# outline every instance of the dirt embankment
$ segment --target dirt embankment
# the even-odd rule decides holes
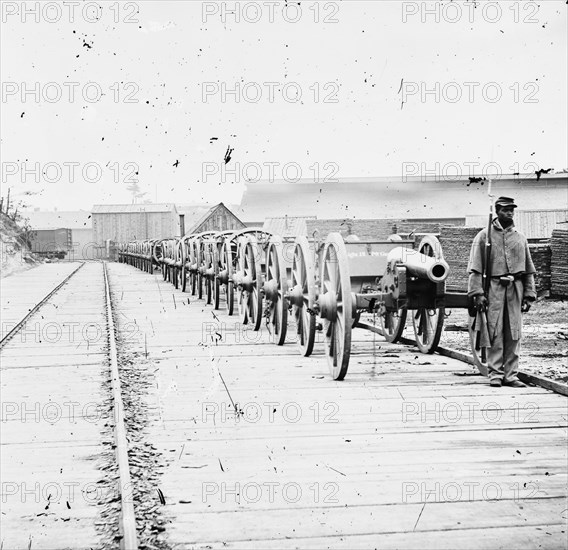
[[[0,277],[5,277],[24,270],[28,269],[41,262],[41,259],[37,258],[35,254],[31,253],[24,237],[24,230],[14,221],[3,213],[0,213],[0,249],[1,262]]]
[[[561,382],[568,383],[568,301],[541,299],[534,303],[530,311],[523,315],[523,332],[520,357],[520,369],[531,374],[538,374]],[[467,330],[467,320],[468,316],[466,310],[453,310],[445,323],[446,330],[442,334],[441,345],[447,347],[464,351],[469,351],[469,340]]]

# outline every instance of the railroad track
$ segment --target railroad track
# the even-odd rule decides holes
[[[8,333],[4,335],[0,341],[0,351],[12,337],[18,333],[29,319],[56,293],[82,268],[85,262],[83,262],[71,273],[66,277],[42,299],[32,308],[29,311]]]
[[[128,443],[118,363],[114,320],[106,262],[102,263],[102,276],[104,280],[104,285],[101,289],[103,294],[104,316],[106,331],[104,346],[106,350],[106,361],[110,368],[110,372],[112,399],[112,416],[114,427],[114,443],[116,462],[119,478],[119,487],[121,507],[118,518],[119,524],[118,529],[121,534],[121,547],[130,550],[136,550],[138,546],[135,515],[132,494],[124,489],[133,487],[128,458]],[[70,284],[85,266],[87,262],[83,262],[70,273],[32,307],[24,317],[4,335],[0,343],[0,350],[6,349],[9,342],[17,340],[16,336],[32,322],[35,315],[40,315],[44,320],[43,308]],[[90,262],[90,268],[92,271],[94,262]],[[27,338],[22,337],[23,342],[28,342]],[[28,546],[32,547],[32,537]],[[4,402],[7,396],[3,396]],[[95,263],[100,266],[99,262]]]
[[[103,263],[105,286],[105,293],[108,333],[110,362],[112,382],[113,405],[117,461],[121,488],[132,487],[128,456],[128,444],[120,378],[118,366],[117,349],[115,334],[115,329],[110,291],[110,287],[106,262]],[[138,549],[136,523],[133,500],[128,498],[125,490],[120,490],[121,512],[120,518],[123,537],[123,547],[127,550],[134,550]]]
[[[399,543],[397,547],[416,547],[424,533],[447,529],[439,521],[446,511],[435,512],[436,502],[422,500],[416,509],[401,503],[401,483],[425,483],[428,488],[446,483],[495,483],[505,491],[519,478],[537,483],[547,497],[557,498],[562,492],[559,468],[564,454],[559,442],[565,434],[565,398],[534,386],[522,392],[506,389],[496,393],[480,377],[457,377],[454,373],[463,372],[463,363],[434,355],[421,355],[405,344],[389,346],[366,330],[354,331],[352,373],[343,383],[330,381],[321,343],[316,343],[314,360],[300,356],[290,336],[285,346],[274,346],[264,322],[259,333],[246,330],[252,339],[243,338],[239,320],[206,305],[207,293],[200,299],[164,282],[162,273],[138,273],[128,266],[109,264],[119,333],[125,332],[125,319],[136,318],[147,339],[148,369],[156,373],[149,399],[159,411],[148,424],[149,438],[169,460],[158,484],[166,498],[164,512],[169,518],[166,539],[174,547],[250,548],[319,547],[342,546],[331,537],[340,533],[346,548],[351,534],[414,529],[419,519],[413,543]],[[527,503],[515,521],[519,530],[528,521],[547,523],[552,500]],[[488,502],[477,501],[467,513],[459,502],[447,517],[457,518],[470,537]],[[268,498],[263,486],[300,488],[304,499],[297,503]],[[306,501],[311,487],[333,487],[340,499],[336,506]],[[223,333],[217,344],[202,333],[207,322]],[[448,544],[428,544],[433,547],[447,546],[462,528],[437,535]],[[511,502],[511,498],[495,504],[504,514]],[[482,414],[495,410],[502,422]],[[400,520],[412,516],[408,526],[400,526]],[[539,422],[531,424],[529,416],[535,413]],[[513,541],[510,534],[504,533],[501,540]],[[132,344],[131,351],[142,349],[140,344]],[[460,420],[451,414],[457,409]]]
[[[307,357],[313,353],[316,331],[322,336],[330,374],[334,380],[343,380],[348,372],[352,343],[352,329],[358,327],[378,333],[388,342],[413,343],[424,354],[439,353],[476,366],[482,375],[487,375],[486,348],[480,346],[481,339],[479,329],[487,320],[484,313],[478,313],[476,323],[468,322],[471,355],[440,346],[446,310],[471,310],[467,293],[447,290],[446,285],[449,269],[439,241],[434,235],[425,235],[418,245],[392,234],[387,240],[344,239],[340,233],[330,233],[323,243],[315,233],[311,239],[300,235],[293,242],[257,227],[234,231],[211,231],[175,238],[124,243],[119,247],[119,261],[151,273],[157,267],[166,281],[218,310],[223,300],[229,317],[238,309],[240,322],[258,332],[265,319],[274,344],[284,345],[288,331],[295,332],[301,355]],[[566,385],[521,371],[520,376],[526,382],[567,395]],[[415,340],[403,339],[408,314],[411,319]],[[360,321],[361,316],[371,313],[378,316],[380,327]]]
[[[556,381],[548,378],[522,371],[519,371],[518,376],[520,380],[526,383],[541,387],[562,395],[568,396],[568,385]],[[476,366],[476,362],[473,356],[466,353],[438,345],[435,351],[437,354],[455,359],[469,365]],[[382,335],[381,330],[372,324],[364,322],[359,322],[357,326],[378,334]],[[407,345],[416,346],[416,341],[410,338],[401,337],[400,342]]]
[[[61,281],[43,298],[26,315],[4,338],[2,344],[5,350],[10,348],[6,345],[8,341],[17,342],[17,334],[31,319],[34,314],[41,314],[42,308],[68,286],[73,284],[76,277],[87,270],[98,278],[98,286],[95,294],[91,294],[92,300],[99,299],[104,306],[104,320],[106,328],[104,354],[110,369],[110,390],[112,394],[112,410],[114,437],[114,450],[119,478],[120,488],[132,487],[131,467],[129,463],[129,441],[125,417],[125,408],[119,370],[119,362],[116,335],[121,332],[115,324],[117,314],[124,315],[124,310],[114,313],[108,267],[106,263],[83,263]],[[121,546],[128,550],[139,548],[136,512],[130,493],[120,490],[120,513],[117,518],[121,535]],[[541,377],[524,378],[527,382],[561,394],[566,395],[563,385]],[[438,347],[437,352],[468,364],[475,364],[473,357],[454,350]],[[181,312],[174,296],[172,315],[182,318],[189,312]],[[360,327],[380,334],[378,327],[369,325]],[[400,342],[407,345],[416,344],[413,340],[402,338]],[[166,332],[170,332],[176,323],[165,328]],[[358,343],[354,342],[354,350],[357,351]],[[138,344],[138,352],[143,352]],[[182,446],[180,457],[184,454]],[[148,275],[141,275],[144,280]],[[203,299],[197,302],[203,304]],[[115,288],[115,301],[117,296]],[[147,350],[143,350],[147,356]],[[179,288],[176,293],[181,292]]]

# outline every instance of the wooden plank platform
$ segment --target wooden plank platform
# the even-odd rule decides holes
[[[80,266],[80,262],[59,262],[39,265],[29,270],[0,279],[0,317],[2,321],[1,335],[2,339],[8,331],[26,316],[32,308],[48,294],[56,286]]]
[[[2,411],[1,437],[2,493],[1,546],[6,549],[95,548],[101,540],[96,524],[100,519],[100,500],[104,498],[98,483],[105,474],[99,469],[103,445],[104,424],[110,422],[101,405],[108,397],[103,386],[108,368],[104,286],[102,263],[85,264],[27,323],[25,331],[14,336],[0,352]],[[2,322],[18,322],[40,300],[77,267],[77,262],[43,265],[2,280]]]
[[[123,264],[110,264],[109,273],[119,335],[119,352],[149,374],[152,382],[144,399],[150,409],[147,436],[165,460],[159,487],[165,496],[166,540],[174,548],[567,548],[566,529],[568,514],[566,479],[568,410],[566,398],[540,388],[491,388],[482,376],[455,376],[474,373],[471,367],[448,357],[422,355],[410,346],[387,344],[380,336],[356,330],[350,367],[345,381],[332,381],[320,342],[312,358],[299,356],[291,336],[284,347],[273,346],[266,327],[258,335],[239,325],[237,316],[231,317],[162,281],[161,274],[150,275]]]

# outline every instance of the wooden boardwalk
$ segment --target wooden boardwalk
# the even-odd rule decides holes
[[[149,409],[146,437],[160,452],[164,464],[159,486],[165,498],[166,540],[173,548],[567,548],[567,437],[568,411],[566,398],[539,388],[491,388],[465,364],[446,357],[422,355],[412,348],[387,344],[378,336],[356,329],[350,369],[345,381],[333,382],[319,343],[315,357],[301,358],[293,342],[274,347],[265,328],[258,334],[240,328],[237,320],[162,281],[160,275],[149,275],[124,264],[108,265],[119,338],[119,352],[151,377],[147,395],[141,397]]]
[[[15,274],[0,280],[0,312],[2,324],[1,330],[2,339],[11,329],[15,325],[25,317],[35,305],[48,295],[54,288],[81,265],[78,261],[61,263],[43,264],[23,272]]]
[[[101,540],[95,523],[100,520],[99,501],[104,500],[99,482],[105,476],[100,459],[105,450],[103,432],[108,419],[102,406],[108,398],[103,385],[108,367],[103,268],[101,263],[87,263],[36,313],[28,320],[24,329],[10,340],[0,352],[2,413],[0,444],[2,480],[1,548],[7,549],[95,548]],[[17,323],[36,304],[80,264],[44,264],[2,280],[2,322]]]

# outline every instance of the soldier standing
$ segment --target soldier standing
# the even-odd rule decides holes
[[[490,265],[485,266],[485,257],[487,229],[480,231],[475,238],[472,245],[468,267],[469,278],[468,296],[473,297],[477,310],[487,311],[487,322],[490,341],[490,346],[487,351],[488,374],[491,386],[499,387],[503,385],[515,387],[526,387],[517,377],[522,323],[522,313],[529,311],[531,304],[536,298],[534,278],[535,270],[531,257],[526,237],[516,230],[513,222],[514,210],[517,206],[511,197],[499,197],[495,204],[496,218],[492,220],[490,243]],[[490,275],[488,296],[484,291],[483,278],[487,268]]]

